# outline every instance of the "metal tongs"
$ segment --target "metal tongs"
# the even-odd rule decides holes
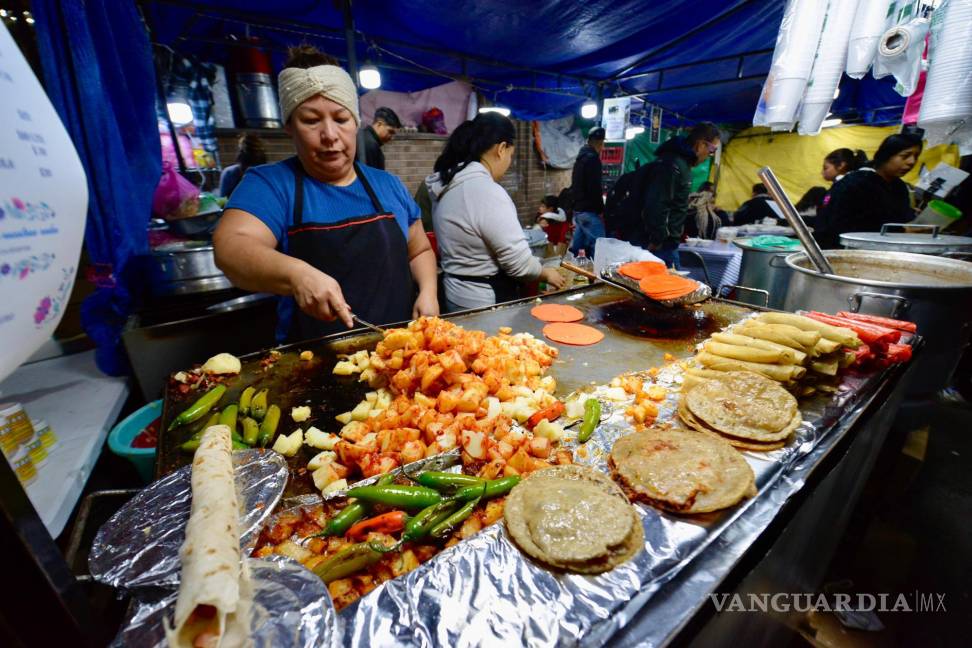
[[[780,207],[786,220],[795,231],[809,258],[819,272],[826,274],[834,274],[833,270],[821,249],[811,234],[807,226],[791,201],[790,201],[772,170],[768,166],[760,169],[756,174],[763,182],[771,196]]]
[[[386,330],[376,325],[361,319],[357,316],[352,313],[351,316],[353,321],[362,326],[378,333],[382,335],[386,335]]]

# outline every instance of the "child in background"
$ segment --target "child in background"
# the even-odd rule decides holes
[[[537,211],[537,218],[536,223],[547,235],[550,244],[555,246],[566,242],[567,223],[566,214],[559,206],[559,202],[557,197],[553,195],[549,195],[544,197],[541,201]]]

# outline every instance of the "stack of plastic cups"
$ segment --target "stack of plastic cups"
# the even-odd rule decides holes
[[[808,82],[813,64],[828,3],[817,0],[791,0],[785,11],[778,38],[772,66],[767,82],[765,105],[767,125],[776,130],[791,129],[797,117],[797,112]]]
[[[842,2],[831,2],[828,9],[810,79],[800,114],[798,133],[803,134],[817,134],[829,111],[843,72],[846,59],[849,35],[854,22],[859,0],[846,0]]]
[[[875,58],[880,40],[885,31],[888,12],[892,0],[860,0],[857,8],[849,38],[846,63],[846,73],[851,77],[857,79],[864,77]]]
[[[918,126],[926,130],[930,145],[937,143],[960,130],[972,130],[972,46],[972,0],[951,0],[933,15],[927,80],[918,120]]]

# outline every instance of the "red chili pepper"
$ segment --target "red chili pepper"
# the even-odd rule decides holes
[[[887,349],[885,356],[889,361],[896,363],[906,362],[910,360],[912,356],[912,349],[911,345],[905,344],[890,344]]]
[[[807,317],[830,325],[849,329],[855,332],[864,344],[884,346],[896,342],[900,339],[901,331],[857,321],[838,318],[824,313],[814,312],[808,312]]]
[[[404,529],[408,517],[404,511],[392,511],[359,522],[355,524],[348,530],[347,534],[351,539],[358,540],[365,537],[368,533],[375,532],[390,534],[398,532]]]
[[[564,404],[559,400],[550,406],[534,413],[527,421],[527,427],[531,430],[543,420],[552,421],[562,415],[565,410]]]
[[[917,325],[912,322],[859,313],[855,313],[844,311],[840,311],[835,315],[838,317],[881,326],[900,330],[906,332],[913,333],[917,333]]]

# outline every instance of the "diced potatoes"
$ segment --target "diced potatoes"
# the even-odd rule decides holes
[[[322,495],[327,495],[335,492],[342,491],[347,489],[349,485],[346,479],[342,478],[332,482],[325,487],[322,491]]]
[[[565,431],[563,427],[555,423],[552,423],[544,418],[534,428],[534,434],[548,439],[552,441],[560,441],[565,435]]]
[[[327,462],[312,472],[312,479],[315,486],[320,491],[324,492],[327,486],[341,479],[332,462]]]
[[[361,370],[353,363],[345,360],[343,361],[338,361],[332,371],[333,375],[348,376],[359,373]]]
[[[333,450],[335,444],[340,440],[339,436],[322,431],[315,427],[309,427],[304,434],[304,443],[312,447],[323,450]]]
[[[475,459],[482,459],[486,457],[485,440],[485,436],[482,432],[474,430],[463,430],[461,434],[461,438],[463,450]]]
[[[623,388],[619,386],[615,387],[613,386],[603,390],[601,394],[605,400],[622,401],[626,400],[630,397]]]
[[[282,455],[289,457],[295,456],[303,443],[303,434],[302,430],[298,429],[289,435],[279,435],[272,447],[272,449]]]
[[[308,350],[303,350],[299,355],[300,360],[305,361],[309,361],[313,359],[314,355],[312,351]]]
[[[572,419],[582,418],[585,412],[584,405],[587,397],[581,396],[576,396],[569,399],[565,403],[565,418]]]
[[[343,424],[346,424],[350,422],[352,418],[351,412],[344,412],[344,413],[337,415],[335,418],[337,421]]]
[[[220,353],[207,360],[202,367],[203,372],[214,374],[238,374],[241,370],[241,361],[235,356],[229,353]]]
[[[351,412],[351,421],[363,421],[368,418],[368,414],[373,408],[372,404],[365,400],[360,402]]]
[[[331,450],[324,450],[316,455],[308,462],[307,466],[308,470],[315,471],[321,467],[326,463],[329,463],[337,460],[337,453]]]
[[[305,421],[309,418],[311,414],[311,410],[309,406],[297,406],[291,408],[291,417],[294,421],[299,423]]]

